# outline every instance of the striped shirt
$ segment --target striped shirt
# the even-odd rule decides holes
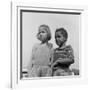
[[[57,61],[57,60],[61,61],[59,60],[64,60],[64,62],[60,63],[59,63],[54,67],[58,67],[65,68],[66,67],[67,69],[70,65],[70,64],[74,63],[74,59],[73,50],[71,46],[70,45],[66,45],[68,46],[64,46],[63,48],[58,48],[54,49],[53,62],[53,63]],[[65,62],[65,60],[66,60],[66,61]]]

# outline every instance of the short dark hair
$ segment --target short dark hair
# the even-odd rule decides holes
[[[57,30],[56,28],[55,34],[56,36],[56,32],[61,32],[61,33],[66,39],[67,41],[68,35],[67,31],[63,28],[58,28]]]

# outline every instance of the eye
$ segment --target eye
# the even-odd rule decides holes
[[[43,30],[41,33],[45,33]]]
[[[56,38],[61,38],[61,36],[56,36]]]

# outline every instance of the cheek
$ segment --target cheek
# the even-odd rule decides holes
[[[59,41],[57,42],[61,41],[61,38],[56,38],[56,41]]]
[[[57,39],[55,39],[56,43],[60,43],[61,42]]]
[[[45,34],[45,38],[46,37],[49,35]]]
[[[66,39],[62,37],[58,40],[60,40],[62,42]]]
[[[37,39],[40,39],[40,34],[38,34],[37,37]]]
[[[43,37],[44,38],[46,39],[47,38],[47,34],[44,34]]]

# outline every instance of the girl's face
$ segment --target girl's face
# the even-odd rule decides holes
[[[56,44],[60,47],[65,43],[66,39],[60,31],[59,31],[55,33],[55,38]]]
[[[39,29],[38,38],[39,40],[43,42],[43,43],[47,41],[47,32],[45,27],[40,27]]]

